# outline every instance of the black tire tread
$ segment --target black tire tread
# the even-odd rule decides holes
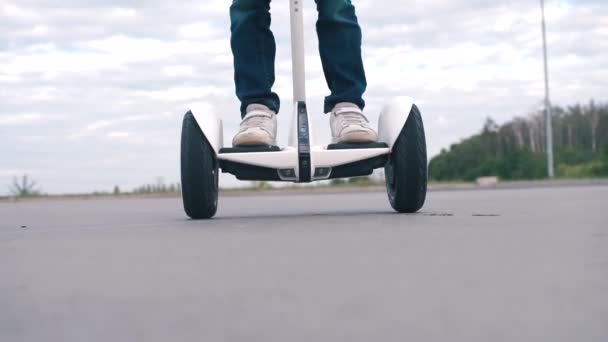
[[[185,213],[192,219],[208,219],[214,216],[217,210],[218,188],[218,164],[210,144],[204,136],[194,117],[190,111],[184,115],[182,128],[181,147],[181,170],[182,196]]]
[[[393,185],[394,189],[388,189],[391,206],[397,211],[401,213],[413,213],[419,211],[425,203],[427,190],[427,158],[426,141],[423,122],[420,112],[416,105],[413,105],[411,112],[394,146],[390,162],[393,166],[394,180]],[[386,187],[390,187],[388,178]]]

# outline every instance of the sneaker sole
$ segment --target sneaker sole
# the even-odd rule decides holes
[[[333,141],[335,143],[373,143],[378,141],[376,134],[371,134],[367,132],[353,132],[338,138],[334,138]]]
[[[275,141],[272,139],[248,134],[244,134],[233,140],[233,147],[242,146],[249,146],[270,145],[276,145]]]

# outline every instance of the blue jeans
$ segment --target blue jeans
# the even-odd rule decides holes
[[[274,64],[276,51],[275,39],[270,29],[271,18],[270,13],[270,0],[233,0],[230,10],[231,24],[231,46],[234,58],[235,82],[237,96],[241,102],[241,115],[244,117],[247,106],[254,103],[265,105],[278,114],[280,107],[279,96],[271,90],[275,80]],[[324,111],[329,113],[338,102],[353,102],[363,110],[365,103],[362,97],[367,85],[361,54],[361,44],[362,36],[354,8],[350,0],[315,0],[319,16],[316,26],[319,40],[319,49],[325,78],[331,93],[325,98]]]

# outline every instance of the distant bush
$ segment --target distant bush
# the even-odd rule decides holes
[[[181,183],[175,183],[165,184],[162,178],[159,178],[155,184],[145,184],[138,187],[133,190],[132,193],[137,194],[143,194],[164,193],[181,193]]]
[[[329,182],[331,186],[367,186],[376,185],[380,182],[375,180],[370,176],[362,176],[360,177],[356,177],[340,179],[333,179]]]
[[[27,174],[25,174],[20,178],[14,177],[12,185],[9,188],[10,193],[15,197],[31,197],[40,196],[41,194],[40,190],[38,189],[35,181],[31,180]]]
[[[557,176],[565,178],[591,178],[602,177],[608,175],[608,165],[605,161],[597,160],[588,163],[577,165],[570,165],[562,164],[558,166],[557,172]]]

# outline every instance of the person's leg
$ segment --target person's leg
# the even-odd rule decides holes
[[[356,104],[360,109],[364,109],[365,103],[362,97],[367,85],[361,54],[362,33],[355,13],[355,9],[350,0],[315,0],[319,14],[317,25],[317,30],[319,42],[319,49],[326,81],[331,93],[325,100],[324,110],[327,114],[339,103],[346,102]]]
[[[260,104],[264,105],[277,114],[280,107],[279,96],[271,90],[275,80],[274,66],[276,50],[274,37],[270,29],[270,0],[233,0],[230,10],[231,26],[231,44],[234,60],[234,77],[237,96],[241,102],[241,116],[245,117],[249,104]]]

